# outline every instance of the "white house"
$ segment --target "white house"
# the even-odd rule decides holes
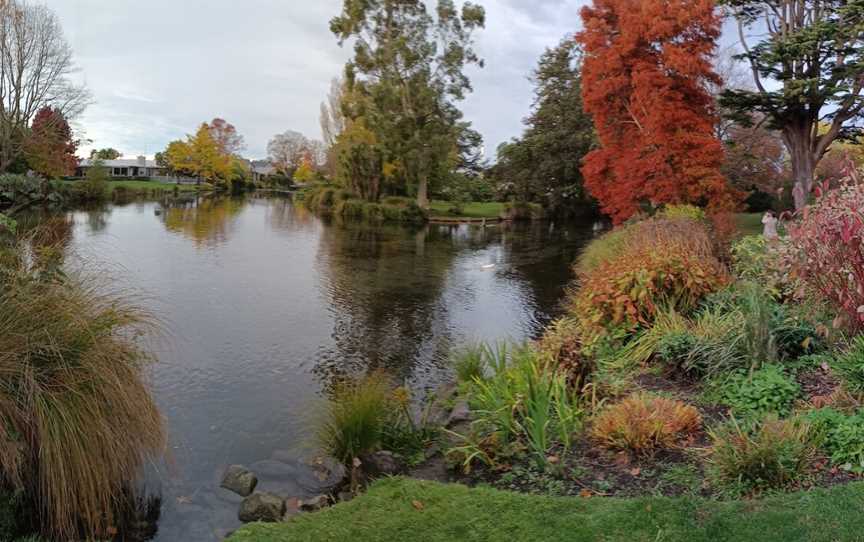
[[[164,176],[166,173],[166,168],[158,165],[154,160],[147,160],[144,156],[140,156],[135,159],[126,159],[102,160],[102,165],[108,170],[109,176],[113,177],[136,178],[148,178]],[[93,159],[82,159],[76,170],[76,176],[82,177],[86,175],[86,170],[93,166]]]

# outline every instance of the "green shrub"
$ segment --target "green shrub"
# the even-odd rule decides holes
[[[711,454],[709,460],[711,476],[719,486],[737,493],[750,493],[789,487],[806,476],[816,453],[817,447],[813,431],[807,422],[799,419],[782,420],[769,416],[746,426],[733,419],[716,430],[708,431],[712,441]]]
[[[553,366],[544,362],[536,352],[525,346],[508,348],[503,344],[495,348],[487,348],[483,357],[485,379],[475,379],[469,396],[470,404],[475,415],[475,428],[483,440],[493,440],[501,446],[507,446],[517,440],[527,445],[538,464],[545,465],[548,453],[554,443],[562,445],[565,450],[570,446],[573,436],[581,427],[583,411],[579,398],[567,383],[567,375]]]
[[[538,220],[543,219],[545,215],[544,209],[540,204],[523,202],[506,202],[503,208],[501,218],[507,220],[519,221]]]
[[[864,473],[864,412],[848,415],[831,408],[823,408],[810,411],[805,415],[808,421],[818,433],[823,447],[830,455],[832,463],[842,466],[844,469],[858,473]]]
[[[847,349],[834,360],[831,366],[842,379],[850,390],[856,392],[860,393],[864,392],[864,335],[858,335],[852,340]]]
[[[685,372],[689,369],[691,354],[696,348],[698,339],[692,332],[686,330],[684,331],[677,331],[664,335],[656,347],[657,356],[661,362],[668,366],[684,370]]]
[[[675,204],[666,206],[660,211],[659,215],[664,218],[673,219],[688,219],[701,222],[706,221],[706,215],[704,210],[693,205],[687,204]]]
[[[722,399],[723,403],[731,407],[733,411],[738,416],[750,419],[760,417],[770,413],[780,416],[785,416],[790,413],[795,400],[800,394],[800,387],[796,381],[785,373],[781,367],[774,365],[767,365],[749,375],[745,372],[739,372],[732,375],[723,387]]]

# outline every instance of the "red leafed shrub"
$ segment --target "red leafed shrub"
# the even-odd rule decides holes
[[[849,325],[858,330],[864,328],[864,187],[855,176],[837,188],[829,190],[817,189],[816,203],[804,209],[799,220],[788,227],[792,245],[794,249],[792,267],[795,274],[806,286],[817,292],[835,307],[840,315],[845,315]]]
[[[579,321],[581,328],[589,337],[620,329],[632,331],[651,324],[660,310],[672,309],[683,314],[693,309],[707,295],[717,290],[728,282],[728,273],[715,255],[711,237],[703,223],[688,219],[651,219],[628,227],[626,241],[622,242],[615,237],[607,237],[616,241],[616,250],[613,256],[590,268],[582,268],[579,278],[579,289],[574,292],[571,299],[571,311]]]

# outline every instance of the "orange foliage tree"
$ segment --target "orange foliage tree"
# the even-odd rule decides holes
[[[581,11],[585,29],[576,36],[584,47],[585,57],[582,70],[584,109],[593,116],[600,146],[586,157],[583,169],[586,187],[617,224],[626,220],[646,205],[655,206],[673,203],[690,203],[718,210],[731,209],[740,196],[728,184],[720,171],[723,160],[723,148],[715,133],[714,101],[707,90],[708,83],[718,83],[718,78],[712,67],[712,58],[720,32],[720,19],[713,0],[595,0]]]

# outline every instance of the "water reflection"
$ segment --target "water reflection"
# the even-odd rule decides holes
[[[141,203],[73,213],[72,249],[91,261],[119,270],[121,285],[147,293],[144,303],[168,325],[171,340],[157,351],[160,362],[153,371],[153,390],[168,423],[175,469],[157,472],[164,494],[157,541],[217,541],[237,526],[237,499],[218,487],[221,473],[229,463],[251,464],[274,457],[290,462],[274,490],[302,497],[304,470],[299,467],[319,403],[334,379],[383,367],[422,391],[445,378],[450,347],[471,339],[524,339],[535,336],[556,310],[570,276],[570,261],[591,232],[590,226],[559,227],[550,224],[478,226],[378,227],[323,221],[285,198],[193,198]]]
[[[242,198],[227,198],[200,196],[191,199],[180,199],[163,202],[161,215],[167,231],[180,234],[194,241],[195,245],[199,247],[211,247],[225,243],[228,239],[238,215],[248,202]]]

